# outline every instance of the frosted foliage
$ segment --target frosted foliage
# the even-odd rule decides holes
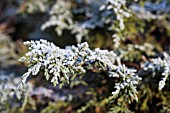
[[[56,27],[55,30],[59,36],[61,36],[64,29],[72,30],[71,31],[71,33],[76,35],[75,36],[76,38],[78,43],[80,43],[83,37],[87,37],[88,31],[87,29],[77,22],[74,22],[72,18],[73,16],[71,10],[71,3],[68,1],[66,2],[62,0],[58,0],[53,6],[50,10],[49,13],[50,17],[48,21],[47,21],[41,26],[41,30],[44,30],[52,26]]]
[[[119,47],[121,43],[120,42],[121,38],[118,34],[114,34],[113,36],[112,34],[114,45],[114,47],[117,48]]]
[[[52,43],[48,42],[45,40],[41,40],[39,41],[28,41],[23,44],[27,45],[29,48],[29,52],[25,54],[25,56],[20,59],[20,61],[29,63],[29,67],[28,72],[26,72],[23,76],[23,77],[22,81],[18,87],[19,88],[23,88],[24,85],[28,76],[33,75],[37,75],[40,70],[43,70],[46,78],[48,81],[51,77],[51,84],[52,82],[55,87],[57,84],[65,83],[65,82],[69,83],[69,80],[71,76],[76,74],[78,75],[82,74],[86,72],[86,70],[92,70],[105,71],[109,73],[109,77],[120,78],[122,78],[115,85],[116,91],[117,93],[113,92],[113,94],[118,94],[121,89],[126,90],[124,89],[129,89],[128,94],[134,95],[131,97],[133,98],[134,96],[136,100],[136,95],[137,91],[135,86],[141,78],[136,75],[135,74],[135,70],[132,70],[128,69],[124,66],[118,66],[114,65],[115,62],[117,58],[116,54],[112,51],[104,50],[97,48],[95,50],[91,50],[86,42],[81,44],[78,44],[76,48],[76,46],[69,46],[64,49],[62,49],[56,46]]]
[[[170,3],[169,0],[161,0],[155,3],[151,1],[146,1],[143,8],[142,6],[141,6],[137,4],[133,4],[131,7],[131,8],[135,14],[136,15],[141,19],[149,19],[147,20],[152,19],[150,20],[159,19],[157,20],[162,19],[166,17],[165,15],[170,14],[170,6],[169,8]]]
[[[12,38],[7,35],[2,33],[0,33],[0,57],[1,55],[0,59],[0,63],[3,64],[8,64],[6,63],[11,64],[15,64],[17,59],[18,59],[18,56],[16,52],[17,49],[15,43],[10,39]]]
[[[165,83],[167,79],[170,74],[170,60],[164,59],[163,60],[160,58],[156,59],[153,60],[154,64],[158,65],[157,66],[157,68],[163,68],[162,77],[162,78],[159,83],[159,88],[157,89],[162,90],[163,87],[164,89],[164,87],[166,83]]]
[[[119,23],[119,27],[117,29],[118,31],[126,29],[125,28],[124,19],[127,18],[129,18],[131,16],[130,12],[131,14],[131,10],[127,8],[126,4],[126,0],[106,0],[106,3],[100,7],[100,10],[105,10],[103,9],[109,10],[113,10],[116,16],[116,18]],[[116,27],[116,25],[114,25],[114,22],[112,26]]]
[[[72,15],[70,11],[71,6],[70,3],[64,3],[66,2],[59,0],[61,1],[59,1],[55,4],[53,6],[49,12],[50,17],[49,20],[42,25],[41,30],[44,30],[49,27],[53,26],[57,26],[56,29],[56,30],[58,34],[58,35],[62,35],[62,30],[65,29],[69,28],[69,25],[72,24],[73,24]]]
[[[48,2],[50,1],[46,0],[31,0],[27,2],[26,1],[26,5],[25,3],[27,10],[28,13],[33,13],[37,11],[44,12],[48,9],[49,6]]]
[[[78,43],[80,43],[83,37],[84,38],[88,39],[89,30],[93,29],[96,27],[103,27],[105,23],[111,25],[108,29],[110,30],[114,30],[118,32],[119,32],[125,29],[125,24],[124,19],[129,18],[131,15],[131,10],[127,8],[126,4],[126,0],[109,0],[103,1],[105,0],[94,1],[88,1],[87,3],[87,7],[79,8],[75,8],[75,7],[72,2],[73,1],[66,1],[66,2],[62,0],[57,0],[55,4],[52,7],[49,12],[49,20],[44,23],[41,27],[41,30],[44,30],[52,26],[56,27],[55,30],[59,36],[61,36],[63,32],[64,29],[70,30],[72,34],[75,34],[75,37]],[[80,15],[83,10],[88,19],[86,19],[82,21],[75,21],[73,18],[75,15],[80,13]],[[84,2],[82,1],[75,1],[76,5],[82,5],[80,4]],[[95,4],[97,5],[92,5]],[[117,24],[118,21],[118,26]],[[90,9],[90,13],[89,11]]]
[[[121,91],[120,90],[127,92],[127,95],[131,96],[133,98],[137,101],[138,101],[138,98],[136,94],[137,93],[136,86],[140,80],[143,80],[135,74],[136,70],[132,69],[128,69],[123,65],[124,66],[119,66],[117,69],[117,74],[123,78],[122,81],[123,82],[117,83],[116,82],[115,87],[116,91],[112,92],[113,95],[117,94]],[[125,88],[129,88],[128,90]]]
[[[126,48],[123,50],[124,49],[121,50],[120,48],[120,58],[124,60],[125,61],[131,61],[131,62],[136,61],[134,60],[138,58],[139,59],[137,55],[135,55],[135,52],[137,52],[141,53],[141,55],[144,53],[148,56],[150,57],[155,55],[156,53],[154,51],[154,46],[148,43],[144,43],[143,45],[132,44],[128,44]]]
[[[25,105],[29,103],[32,106],[36,105],[35,104],[33,100],[31,98],[30,94],[32,91],[32,85],[28,83],[25,85],[25,89],[24,91],[23,89],[24,93],[19,91],[16,89],[17,85],[20,81],[20,78],[15,77],[14,79],[13,74],[9,75],[1,75],[0,78],[0,91],[1,89],[0,96],[0,112],[3,113],[8,113],[13,110],[15,109],[19,109],[20,108],[21,110],[24,109]],[[23,105],[21,104],[21,100],[23,100]]]
[[[164,53],[164,59],[158,58],[152,59],[152,62],[148,62],[143,65],[143,69],[146,71],[149,71],[153,73],[153,76],[155,76],[157,72],[161,73],[161,80],[159,82],[158,89],[161,90],[163,89],[166,84],[166,80],[167,80],[170,74],[170,56],[166,53]]]

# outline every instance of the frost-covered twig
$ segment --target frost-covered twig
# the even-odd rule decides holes
[[[26,2],[24,3],[26,4],[24,4],[26,8],[26,10],[28,13],[32,13],[40,11],[40,12],[44,12],[48,9],[50,5],[49,4],[49,0],[30,0]]]
[[[115,84],[116,91],[112,92],[113,95],[117,94],[121,91],[119,90],[122,90],[128,94],[126,95],[128,95],[132,98],[134,98],[137,102],[138,100],[138,98],[136,94],[137,93],[136,86],[141,79],[139,76],[137,76],[135,72],[137,71],[134,69],[130,69],[126,68],[123,64],[123,66],[119,66],[117,70],[118,70],[117,73],[123,77],[123,78],[122,82],[118,83]]]
[[[71,30],[71,33],[76,35],[75,36],[76,38],[78,43],[80,43],[83,37],[86,37],[87,39],[88,30],[84,27],[78,22],[76,22],[73,20],[73,16],[71,11],[72,9],[71,2],[69,1],[58,0],[53,6],[50,10],[49,13],[50,17],[48,21],[47,21],[41,26],[41,30],[44,30],[48,28],[53,26],[56,27],[55,30],[59,36],[61,36],[63,31],[63,30],[68,29],[66,30]]]
[[[125,18],[129,18],[131,16],[130,11],[131,13],[131,10],[127,8],[126,4],[126,0],[106,0],[105,4],[100,7],[100,10],[104,10],[105,9],[109,10],[113,10],[116,16],[116,20],[119,21],[119,27],[116,29],[120,30],[124,30],[125,28],[124,20]],[[113,26],[115,27],[114,23]]]
[[[155,64],[159,67],[156,68],[163,68],[162,77],[161,81],[159,83],[159,90],[163,90],[161,89],[164,88],[164,87],[166,83],[165,83],[167,79],[170,74],[170,61],[165,59],[162,60],[161,58],[158,58],[153,60],[154,64]]]
[[[131,97],[136,99],[137,101],[136,95],[137,91],[136,90],[136,86],[135,86],[141,78],[136,75],[135,76],[134,70],[127,69],[125,66],[118,66],[114,65],[117,56],[116,55],[113,51],[104,50],[100,50],[99,48],[95,49],[94,51],[90,49],[87,43],[78,44],[77,47],[73,46],[66,47],[66,49],[62,49],[56,46],[52,43],[48,42],[46,40],[42,40],[38,41],[28,41],[23,44],[27,45],[29,47],[29,51],[25,56],[20,59],[20,61],[29,63],[29,67],[28,72],[26,72],[23,76],[23,78],[21,84],[17,87],[21,89],[24,85],[28,76],[33,75],[37,75],[40,70],[43,70],[46,78],[48,81],[52,76],[51,83],[55,86],[58,84],[67,82],[69,83],[70,76],[74,75],[75,74],[79,75],[80,74],[85,73],[86,70],[93,70],[104,71],[108,73],[110,77],[120,78],[120,79],[116,84],[115,89],[116,87],[117,91],[112,93],[118,95],[121,90],[126,90],[126,91]]]
[[[170,74],[170,57],[167,53],[165,54],[164,55],[164,59],[158,58],[152,59],[152,62],[149,62],[145,63],[145,65],[143,67],[144,70],[147,71],[151,71],[153,74],[154,75],[157,73],[155,72],[160,72],[162,76],[161,81],[160,79],[158,89],[161,90],[163,89],[161,88],[165,88],[164,87],[166,83],[165,83],[168,78],[168,77]]]
[[[12,73],[11,75],[1,75],[0,78],[0,92],[1,90],[0,95],[0,111],[1,113],[5,113],[14,111],[21,110],[21,111],[25,109],[26,105],[30,104],[29,105],[33,108],[31,109],[35,109],[35,103],[33,99],[32,99],[30,94],[31,94],[32,91],[33,93],[33,86],[29,83],[26,84],[25,90],[22,91],[24,92],[19,91],[16,89],[17,85],[20,81],[20,78],[14,77]]]

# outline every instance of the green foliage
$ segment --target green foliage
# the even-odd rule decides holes
[[[68,106],[69,104],[65,102],[61,101],[59,101],[55,103],[49,103],[49,104],[46,108],[41,111],[41,113],[61,113],[62,112],[62,108],[64,108]]]

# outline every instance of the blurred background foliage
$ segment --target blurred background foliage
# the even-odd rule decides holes
[[[0,3],[0,112],[5,113],[35,113],[39,112],[44,113],[74,113],[78,112],[93,113],[103,113],[107,112],[112,113],[119,113],[123,112],[127,113],[131,112],[142,113],[170,113],[170,83],[168,79],[166,82],[166,86],[160,92],[158,89],[158,84],[161,78],[161,73],[162,71],[154,69],[150,59],[160,57],[170,59],[168,55],[170,52],[170,0],[126,0],[118,1],[118,5],[116,5],[109,0],[1,0]],[[28,88],[23,92],[18,92],[15,87],[17,86],[20,77],[26,71],[26,67],[24,63],[18,63],[18,59],[28,51],[22,42],[28,40],[38,40],[41,39],[45,39],[54,43],[58,46],[62,48],[69,45],[75,45],[75,44],[87,41],[91,49],[98,48],[113,50],[120,57],[120,61],[128,67],[138,69],[138,75],[143,79],[138,86],[138,94],[139,102],[127,103],[122,96],[117,99],[110,99],[110,95],[114,88],[110,83],[115,81],[105,75],[107,73],[99,73],[91,71],[87,72],[86,76],[80,77],[79,76],[71,82],[71,87],[65,84],[63,89],[60,89],[52,86],[42,78],[37,76],[36,79],[29,79]],[[116,7],[119,11],[116,12]]]

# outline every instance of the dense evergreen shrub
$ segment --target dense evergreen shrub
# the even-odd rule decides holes
[[[22,67],[27,66],[28,68],[21,78],[13,76],[9,76],[1,73],[0,80],[0,112],[5,113],[35,113],[39,112],[44,113],[78,113],[82,112],[93,113],[129,113],[133,112],[140,113],[149,113],[170,112],[170,92],[169,88],[170,62],[170,48],[169,44],[170,34],[170,2],[167,0],[81,0],[42,0],[14,1],[8,0],[3,3],[0,14],[3,15],[0,19],[0,65],[0,71],[4,64],[19,65],[16,61],[21,55],[20,62]],[[23,45],[17,41],[19,37],[26,40]],[[11,28],[8,28],[9,23],[14,23],[9,26],[16,30],[11,31]],[[13,6],[11,11],[7,10],[9,6]],[[30,40],[37,37],[41,40]],[[9,20],[7,18],[15,18],[15,22],[13,19]],[[25,25],[27,29],[23,29]],[[13,11],[12,14],[8,12]]]

